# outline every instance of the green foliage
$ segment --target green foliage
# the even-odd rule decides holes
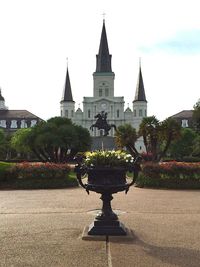
[[[177,140],[171,143],[169,151],[171,157],[175,158],[173,159],[183,160],[184,157],[188,157],[192,155],[194,149],[197,149],[196,144],[194,148],[194,141],[197,136],[197,134],[192,129],[188,128],[182,128],[181,131],[181,137]]]
[[[137,137],[136,131],[130,124],[126,124],[118,127],[116,132],[115,135],[115,142],[118,148],[122,149],[125,147],[128,149],[129,153],[133,156],[135,156],[137,153],[135,146],[135,141],[136,143]]]
[[[195,128],[199,134],[200,132],[200,98],[196,104],[195,104],[193,108],[194,108],[193,115],[194,122],[195,126]]]
[[[198,134],[195,138],[193,142],[193,148],[192,155],[195,157],[200,157],[200,135]]]
[[[143,164],[141,173],[140,173],[138,178],[136,182],[137,186],[142,187],[153,187],[176,188],[191,188],[200,189],[200,163],[193,163],[173,162],[166,163],[149,163]]]
[[[0,163],[0,182],[5,180],[9,178],[15,178],[12,176],[14,176],[11,171],[11,169],[14,165],[13,163],[1,162]]]
[[[0,158],[2,159],[6,157],[6,155],[8,147],[8,139],[5,134],[3,130],[1,128],[0,130]]]
[[[31,128],[23,128],[25,129],[20,129],[16,131],[11,140],[11,147],[17,151],[18,152],[24,152],[26,153],[31,151],[31,149],[29,145],[29,137],[31,130]]]
[[[153,116],[149,117],[143,118],[142,122],[140,125],[139,131],[138,135],[143,137],[145,147],[148,155],[151,155],[153,161],[160,161],[166,154],[172,142],[180,137],[180,133],[181,129],[180,125],[173,119],[172,118],[168,118],[165,120],[161,122],[158,121],[155,116]]]
[[[11,143],[14,148],[21,152],[25,152],[32,151],[36,156],[40,160],[46,162],[46,161],[58,163],[62,163],[66,162],[72,158],[78,151],[85,151],[89,149],[91,141],[89,131],[82,127],[72,124],[71,120],[66,118],[56,117],[50,119],[46,122],[42,122],[38,124],[32,128],[20,130],[15,133],[12,139]]]
[[[151,116],[151,117],[144,117],[140,125],[138,134],[143,137],[145,147],[148,154],[152,154],[153,159],[156,160],[157,156],[158,145],[159,131],[160,127],[159,122],[155,116]]]

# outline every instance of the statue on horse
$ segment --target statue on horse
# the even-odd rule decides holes
[[[93,128],[97,128],[98,130],[103,129],[104,131],[104,136],[107,136],[108,135],[111,128],[114,128],[116,131],[116,126],[113,124],[108,124],[107,121],[107,112],[101,111],[101,113],[99,113],[93,117],[97,119],[94,125],[93,123],[90,128],[93,132]]]

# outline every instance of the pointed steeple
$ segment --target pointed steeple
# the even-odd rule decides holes
[[[5,101],[4,96],[3,98],[1,91],[1,87],[0,89],[0,110],[7,110],[8,109],[5,105]]]
[[[3,98],[1,91],[1,87],[0,90],[0,101],[5,101],[4,96]]]
[[[109,54],[109,50],[108,46],[106,30],[105,25],[105,20],[103,20],[103,25],[102,30],[100,43],[98,55],[96,55],[96,72],[112,72],[111,63],[111,57],[113,57]]]
[[[141,63],[140,61],[139,67],[139,71],[138,80],[136,88],[135,98],[133,102],[138,101],[142,101],[147,102],[145,94],[145,92],[143,80],[141,68]]]
[[[67,69],[66,76],[65,85],[63,93],[63,98],[62,96],[61,102],[65,101],[70,102],[74,102],[73,99],[71,87],[69,75],[68,67],[67,65]]]

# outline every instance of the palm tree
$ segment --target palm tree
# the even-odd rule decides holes
[[[116,132],[115,135],[115,141],[117,146],[122,149],[125,147],[126,147],[130,154],[134,156],[138,155],[138,152],[135,147],[135,143],[138,137],[137,136],[135,128],[133,128],[130,124],[126,124],[118,127]]]
[[[147,117],[143,118],[142,122],[140,125],[138,134],[143,137],[144,143],[146,150],[147,153],[151,153],[154,161],[155,160],[157,159],[158,152],[159,130],[160,127],[159,122],[155,116],[149,116],[151,117]]]

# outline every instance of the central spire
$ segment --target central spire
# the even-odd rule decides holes
[[[96,72],[112,72],[111,63],[111,57],[112,57],[109,53],[109,51],[107,39],[105,24],[105,18],[103,21],[103,25],[102,30],[100,43],[98,55],[96,55]]]

